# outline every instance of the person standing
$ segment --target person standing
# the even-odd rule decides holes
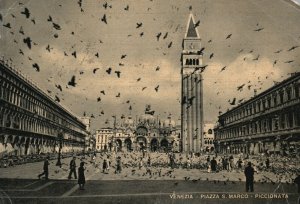
[[[116,173],[121,173],[122,169],[121,164],[121,158],[119,155],[116,160],[116,169],[115,173],[118,174]]]
[[[207,160],[207,164],[211,163],[210,162],[210,156],[208,156],[206,160]]]
[[[232,155],[229,157],[230,168],[231,172],[234,168],[234,157]]]
[[[110,158],[111,157],[107,156],[107,164],[106,169],[108,173],[111,165],[111,163]]]
[[[187,165],[187,169],[188,171],[191,167],[191,163],[190,158],[187,158],[187,163],[186,167]]]
[[[294,183],[296,183],[298,187],[298,192],[300,195],[300,175],[299,175],[294,179]]]
[[[221,160],[222,166],[222,170],[226,170],[226,165],[225,158],[223,156]]]
[[[145,157],[145,153],[144,146],[142,146],[141,150],[142,148],[142,155],[144,159]]]
[[[151,159],[149,155],[147,163],[148,167],[152,166],[151,165]]]
[[[84,166],[84,162],[82,162],[81,161],[80,166],[78,169],[78,180],[79,188],[80,190],[84,190],[85,181],[85,177],[84,173],[85,169]]]
[[[270,162],[269,158],[267,158],[266,163],[266,168],[269,169],[270,167]]]
[[[229,161],[228,158],[225,158],[225,162],[226,170],[229,171],[230,169]]]
[[[39,174],[38,176],[39,180],[41,176],[45,175],[45,179],[48,180],[49,178],[48,179],[49,170],[48,172],[49,160],[49,156],[45,158],[43,168],[43,173]]]
[[[75,163],[76,157],[72,157],[74,158],[70,161],[70,170],[68,178],[69,179],[73,178],[72,177],[72,172],[74,174],[74,178],[77,179],[76,168],[76,161]]]
[[[246,167],[244,172],[246,177],[246,192],[250,191],[253,192],[254,190],[253,186],[254,176],[254,172],[255,172],[253,167],[252,166],[251,162],[248,162],[248,166]]]
[[[103,169],[103,173],[106,173],[108,164],[107,163],[106,159],[104,159],[102,169]]]
[[[217,168],[217,160],[216,162],[215,158],[214,156],[210,163],[211,167],[211,171],[214,172],[216,172]]]
[[[239,160],[237,162],[238,169],[241,170],[242,168],[242,166],[243,162],[241,158],[239,158]]]

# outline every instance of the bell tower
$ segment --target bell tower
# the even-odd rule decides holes
[[[201,42],[199,34],[195,24],[194,16],[190,13],[187,26],[185,36],[183,40],[183,48],[181,56],[181,61],[182,65],[181,70],[182,81],[181,92],[181,126],[182,144],[182,148],[183,152],[199,152],[202,150],[203,142],[203,100],[202,71],[202,61]]]

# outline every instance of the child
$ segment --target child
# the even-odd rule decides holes
[[[79,188],[80,190],[84,190],[85,180],[84,169],[85,171],[84,166],[84,162],[82,162],[81,161],[80,166],[78,169],[78,180]]]

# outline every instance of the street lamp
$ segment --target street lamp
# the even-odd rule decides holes
[[[60,130],[57,137],[57,141],[59,142],[59,146],[58,159],[56,165],[57,166],[61,167],[62,163],[61,165],[61,154],[62,144],[63,136],[63,132],[64,131]]]

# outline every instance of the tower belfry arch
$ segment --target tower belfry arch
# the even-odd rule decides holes
[[[185,35],[183,41],[183,48],[181,56],[181,75],[182,79],[181,92],[181,124],[182,146],[182,150],[185,152],[198,152],[202,151],[203,139],[203,80],[201,72],[202,62],[201,42],[199,33],[195,25],[195,21],[192,13],[190,13],[187,24]]]

